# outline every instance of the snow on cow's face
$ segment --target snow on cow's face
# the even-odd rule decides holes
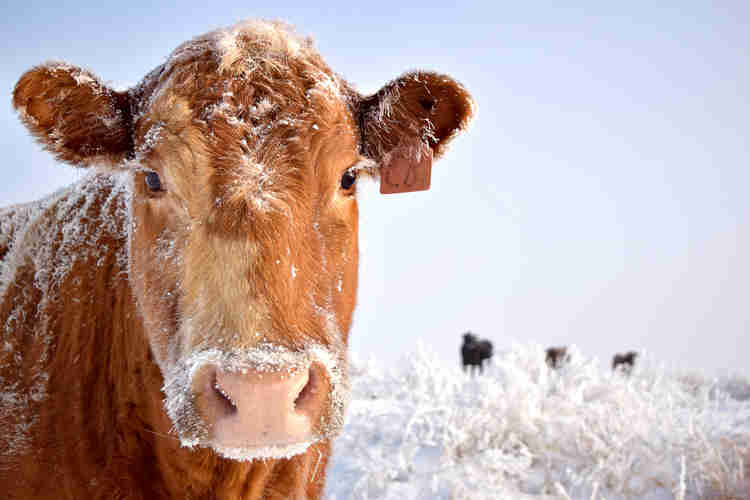
[[[137,169],[134,179],[133,229],[131,251],[133,283],[150,336],[152,348],[165,376],[166,406],[179,433],[186,442],[211,445],[230,456],[243,454],[235,449],[268,446],[269,442],[217,442],[212,427],[216,404],[203,404],[199,397],[204,380],[213,371],[314,371],[321,395],[309,418],[315,422],[309,431],[281,438],[296,443],[324,437],[341,427],[346,389],[344,375],[346,336],[351,323],[357,284],[357,231],[356,176],[373,162],[359,155],[359,133],[345,87],[309,47],[306,55],[301,42],[277,44],[278,53],[253,54],[255,32],[238,30],[199,38],[177,49],[154,82],[144,83],[152,88],[135,126]],[[246,60],[253,60],[253,68],[246,68]],[[240,60],[240,67],[231,66],[234,59]],[[237,59],[239,49],[248,53]]]
[[[347,391],[345,350],[356,296],[358,255],[356,177],[385,168],[398,156],[400,168],[441,154],[449,140],[468,122],[474,106],[466,90],[450,78],[432,73],[410,73],[390,83],[373,96],[363,98],[328,68],[310,42],[297,36],[286,25],[253,21],[210,33],[183,44],[133,90],[114,92],[89,73],[69,65],[48,65],[34,68],[19,80],[13,99],[26,125],[58,158],[80,165],[104,163],[133,172],[129,277],[151,348],[164,378],[165,407],[183,444],[209,447],[226,457],[239,459],[285,456],[303,451],[311,442],[329,437],[341,428]]]

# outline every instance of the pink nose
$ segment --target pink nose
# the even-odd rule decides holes
[[[243,447],[280,446],[308,441],[314,436],[316,422],[320,421],[327,398],[327,379],[321,366],[314,363],[308,368],[295,371],[262,372],[248,369],[243,372],[227,372],[214,365],[206,365],[199,370],[193,384],[197,407],[204,422],[210,429],[212,443],[221,447]]]

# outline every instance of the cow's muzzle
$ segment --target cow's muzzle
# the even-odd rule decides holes
[[[202,366],[193,378],[193,395],[196,409],[208,433],[208,441],[215,449],[276,447],[307,443],[314,440],[320,432],[319,424],[329,405],[330,382],[324,368],[319,364],[314,362],[309,365],[288,370],[268,371],[246,368],[232,372],[212,363]]]

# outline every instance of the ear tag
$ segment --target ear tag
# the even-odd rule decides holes
[[[380,175],[381,179],[380,190],[381,194],[403,193],[428,190],[430,187],[432,163],[432,149],[426,148],[422,151],[420,160],[415,160],[412,155],[402,151],[397,151],[392,153],[388,163],[382,166]]]

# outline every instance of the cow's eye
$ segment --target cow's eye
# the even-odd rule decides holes
[[[164,191],[159,175],[155,171],[150,171],[146,173],[145,180],[147,188],[152,192],[155,193]]]
[[[357,177],[356,171],[350,169],[345,171],[341,179],[341,189],[348,190],[352,188],[356,181]]]

